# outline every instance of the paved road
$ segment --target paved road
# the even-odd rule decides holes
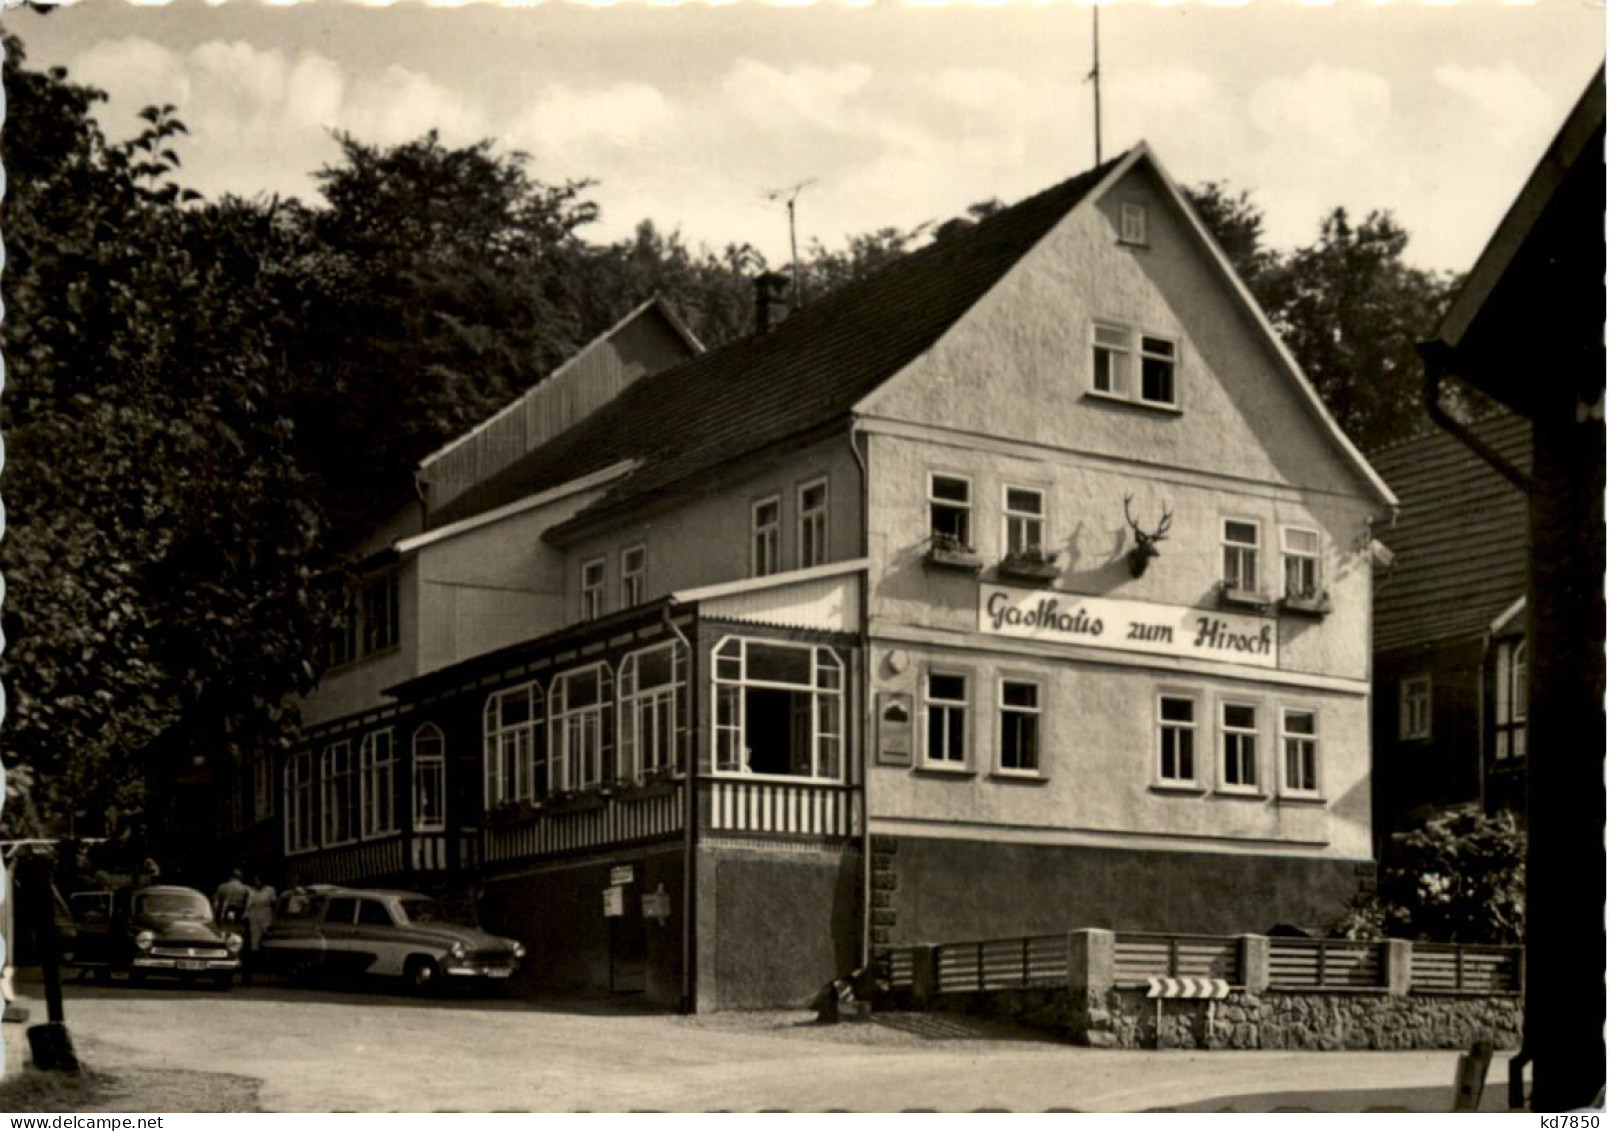
[[[690,1018],[640,1012],[616,1002],[544,1003],[494,999],[419,1000],[385,993],[262,987],[218,991],[69,985],[66,1018],[79,1053],[89,1066],[107,1071],[179,1069],[244,1075],[261,1079],[260,1104],[277,1111],[686,1110],[1046,1110],[1119,1111],[1161,1108],[1254,1111],[1448,1110],[1456,1056],[1452,1053],[1138,1052],[1076,1048],[968,1019],[888,1016],[874,1023],[816,1027],[806,1014],[751,1014]],[[6,1026],[9,1065],[20,1063],[21,1026]],[[35,1021],[44,1017],[38,984],[23,984]],[[1501,1057],[1494,1063],[1487,1106],[1501,1101]]]

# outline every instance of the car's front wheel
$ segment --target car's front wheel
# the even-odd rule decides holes
[[[408,959],[404,971],[404,979],[410,989],[418,993],[432,993],[439,985],[441,978],[440,968],[437,962],[430,957],[417,955]]]

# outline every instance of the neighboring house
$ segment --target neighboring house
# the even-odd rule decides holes
[[[1527,573],[1526,495],[1452,435],[1438,430],[1371,452],[1371,462],[1401,500],[1400,517],[1378,536],[1391,552],[1391,564],[1376,572],[1374,608],[1374,774],[1377,832],[1381,839],[1444,807],[1478,802],[1487,808],[1523,810],[1528,701],[1524,611]],[[1474,434],[1514,466],[1530,471],[1530,422],[1504,411],[1475,423]]]
[[[845,286],[762,332],[636,381],[587,417],[432,507],[426,529],[390,544],[401,574],[400,659],[320,691],[304,742],[281,767],[287,879],[475,886],[484,923],[531,946],[531,970],[556,984],[645,991],[651,1000],[698,1010],[796,1003],[889,945],[1101,926],[1224,933],[1327,920],[1372,876],[1368,685],[1372,537],[1395,498],[1338,429],[1155,156],[1143,145]],[[506,604],[469,599],[514,587]]]
[[[1533,460],[1526,476],[1494,454],[1494,464],[1523,483],[1528,493],[1529,572],[1527,597],[1528,703],[1525,1033],[1523,1058],[1534,1063],[1533,1110],[1554,1112],[1601,1105],[1605,1076],[1605,998],[1600,990],[1605,969],[1605,710],[1605,403],[1605,77],[1600,67],[1480,255],[1431,340],[1423,346],[1432,403],[1441,381],[1467,381],[1531,423]]]

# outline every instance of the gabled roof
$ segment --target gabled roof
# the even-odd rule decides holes
[[[1396,525],[1378,535],[1396,555],[1390,570],[1377,573],[1374,602],[1374,648],[1381,652],[1480,637],[1527,589],[1527,497],[1450,433],[1438,430],[1372,452],[1371,461],[1399,495],[1401,510]],[[1471,425],[1477,436],[1513,465],[1529,472],[1532,447],[1530,421],[1501,411]]]
[[[922,354],[1124,159],[1120,157],[1020,202],[947,239],[922,248],[799,309],[767,333],[750,336],[636,382],[595,414],[432,515],[433,524],[448,523],[624,459],[643,460],[643,467],[554,534],[607,518],[663,494],[673,485],[754,452],[815,433],[845,419],[859,399]]]

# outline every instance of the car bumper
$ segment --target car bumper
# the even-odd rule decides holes
[[[506,979],[512,977],[518,967],[514,965],[491,965],[471,962],[457,963],[450,962],[442,966],[443,973],[449,977],[466,978]]]
[[[216,973],[240,971],[241,963],[238,958],[216,959],[184,959],[146,956],[135,958],[130,965],[135,969],[171,971],[177,973]]]

